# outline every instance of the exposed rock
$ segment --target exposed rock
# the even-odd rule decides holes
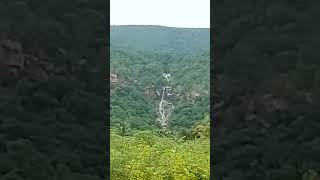
[[[200,96],[200,93],[199,93],[195,91],[194,90],[191,94],[191,96],[192,98],[196,98]]]
[[[21,43],[9,40],[4,40],[1,44],[1,46],[8,49],[16,52],[17,53],[22,53],[22,47]]]
[[[167,82],[171,82],[169,81],[173,78],[171,78],[171,74],[162,73],[164,74],[162,75]]]
[[[22,53],[22,48],[20,43],[11,41],[9,40],[5,40],[7,41],[3,41],[0,45],[0,64],[22,68],[24,64],[24,56]]]
[[[115,74],[111,73],[110,76],[110,82],[114,84],[118,83],[118,76]]]
[[[151,86],[147,86],[145,89],[145,95],[150,96],[156,96],[156,92],[157,93],[155,90],[153,85],[149,85]]]

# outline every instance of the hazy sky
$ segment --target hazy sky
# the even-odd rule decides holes
[[[110,21],[111,25],[160,25],[172,27],[201,27],[210,28],[210,0],[111,0],[110,4],[110,8],[111,14]]]

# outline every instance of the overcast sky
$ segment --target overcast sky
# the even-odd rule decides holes
[[[111,0],[110,4],[110,8],[111,14],[110,21],[111,25],[159,25],[171,27],[181,27],[204,28],[210,28],[210,0]]]

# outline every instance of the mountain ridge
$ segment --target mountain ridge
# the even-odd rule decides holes
[[[133,49],[152,53],[155,51],[164,51],[168,53],[190,54],[195,53],[202,51],[209,51],[210,41],[210,29],[184,28],[176,28],[161,26],[151,26],[129,25],[127,26],[111,26],[110,33],[110,43],[111,47],[117,47]]]
[[[185,29],[209,29],[211,28],[201,27],[179,27],[173,26],[157,25],[135,25],[131,24],[133,25],[110,25],[111,29],[113,27],[135,27],[139,26],[144,27],[159,27],[170,28]]]

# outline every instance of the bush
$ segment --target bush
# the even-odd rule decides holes
[[[110,171],[111,179],[115,180],[130,179],[134,180],[143,179],[157,180],[162,179],[175,179],[188,180],[209,179],[210,161],[210,143],[209,139],[200,139],[181,142],[174,138],[161,137],[152,132],[140,131],[131,136],[123,137],[115,133],[111,133],[110,158],[111,164]]]

